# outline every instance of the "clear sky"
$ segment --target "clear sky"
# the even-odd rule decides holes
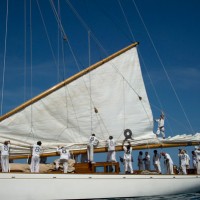
[[[2,112],[3,114],[14,108],[25,101],[51,87],[60,81],[68,77],[89,65],[123,48],[136,41],[141,42],[138,48],[140,57],[142,70],[146,87],[153,113],[155,118],[159,116],[161,110],[165,111],[166,119],[166,136],[172,136],[185,133],[192,134],[200,131],[199,109],[200,95],[200,64],[199,60],[200,56],[200,0],[194,0],[76,0],[71,1],[59,0],[59,11],[62,25],[59,29],[56,20],[50,1],[44,0],[32,0],[30,5],[30,1],[26,1],[26,9],[25,9],[23,0],[8,0],[8,15],[6,49],[5,55],[6,21],[6,12],[7,0],[0,0],[0,81]],[[60,37],[60,30],[67,35],[68,42],[62,43]],[[91,54],[89,57],[88,48],[88,38],[90,34],[90,44]],[[56,8],[58,8],[58,1],[53,1]],[[70,52],[70,48],[73,50],[75,60]]]

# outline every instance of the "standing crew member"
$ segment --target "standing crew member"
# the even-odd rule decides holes
[[[9,155],[10,145],[10,141],[5,141],[3,145],[1,147],[1,164],[2,172],[9,172]]]
[[[166,174],[174,174],[173,169],[173,162],[169,154],[164,152],[161,153],[161,154],[164,158],[164,164],[166,167]]]
[[[87,145],[87,152],[88,162],[93,162],[94,154],[94,147],[96,147],[97,146],[99,142],[95,135],[96,134],[92,134],[89,139],[89,143]]]
[[[192,153],[192,158],[193,168],[196,169],[197,169],[197,158],[195,152],[195,151],[190,152]]]
[[[114,138],[113,140],[113,136],[109,136],[109,139],[107,141],[108,151],[107,158],[107,162],[116,162],[116,157],[115,146],[116,144]]]
[[[184,150],[181,150],[179,154],[177,155],[180,157],[181,167],[182,174],[186,175],[187,173],[186,169],[187,161],[187,157]]]
[[[68,169],[68,161],[70,157],[70,153],[69,150],[68,150],[64,147],[58,147],[57,150],[57,152],[61,153],[60,154],[60,158],[56,163],[56,170],[60,169],[59,168],[59,165],[62,164],[63,164],[64,173],[67,173]]]
[[[196,157],[197,165],[197,174],[200,174],[200,147],[197,147],[199,148],[195,150]]]
[[[35,143],[32,148],[32,154],[31,165],[30,169],[31,167],[31,172],[34,173],[38,173],[39,171],[40,156],[42,149],[41,145],[42,145],[41,141],[38,141],[36,145]]]
[[[145,152],[145,156],[143,160],[144,162],[145,170],[149,170],[150,172],[150,156],[148,152]]]
[[[144,152],[140,151],[138,157],[138,169],[140,170],[144,170],[143,161],[143,153]]]
[[[160,162],[161,156],[162,155],[158,154],[157,150],[154,150],[153,160],[153,164],[156,171],[160,174],[161,174],[161,169]]]
[[[128,145],[127,147],[124,145],[125,141],[125,139],[122,144],[124,151],[124,163],[125,173],[129,173],[127,172],[133,173],[132,160],[132,148],[130,142],[131,141],[128,141]]]

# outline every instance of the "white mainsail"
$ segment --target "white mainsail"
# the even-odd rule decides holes
[[[153,119],[151,110],[143,81],[136,45],[132,45],[122,51],[116,56],[112,56],[112,59],[108,59],[97,67],[89,70],[86,69],[84,75],[79,77],[49,94],[41,98],[15,113],[4,119],[0,123],[1,140],[10,139],[20,146],[26,144],[30,145],[40,139],[45,147],[53,147],[59,144],[69,145],[71,149],[84,148],[91,133],[95,133],[100,140],[100,146],[104,146],[106,140],[110,134],[118,141],[124,140],[124,129],[132,130],[133,138],[150,138],[155,137],[153,133]],[[48,149],[47,152],[52,150]]]

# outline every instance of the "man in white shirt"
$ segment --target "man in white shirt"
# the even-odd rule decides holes
[[[157,150],[154,150],[153,160],[153,164],[156,171],[160,174],[161,174],[161,169],[160,162],[161,156],[162,155],[158,154]]]
[[[158,128],[156,134],[158,138],[159,133],[160,134],[162,134],[163,139],[165,139],[165,135],[164,122],[164,114],[161,114],[159,119],[154,120],[158,123]]]
[[[113,136],[109,136],[109,139],[107,141],[108,151],[107,158],[107,162],[116,162],[116,157],[115,146],[116,144],[114,138],[113,140]]]
[[[149,170],[150,172],[150,156],[148,152],[145,152],[145,157],[143,158],[145,169],[145,170]]]
[[[94,147],[96,147],[97,146],[99,142],[95,135],[96,134],[92,134],[89,139],[89,143],[87,145],[87,152],[88,162],[93,162],[94,154]]]
[[[143,161],[143,153],[144,152],[140,151],[138,157],[138,169],[140,170],[144,170]]]
[[[60,158],[56,163],[56,167],[57,171],[59,169],[59,165],[62,164],[63,164],[63,167],[64,173],[67,173],[68,169],[68,161],[70,158],[70,154],[69,150],[64,147],[58,147],[57,150],[57,152],[61,153],[60,154]]]
[[[197,158],[195,152],[195,151],[190,152],[192,153],[192,160],[193,168],[196,169],[197,169]]]
[[[196,157],[197,165],[197,174],[200,174],[200,147],[197,147],[199,148],[195,150]]]
[[[3,145],[1,147],[1,164],[2,172],[9,172],[9,155],[10,145],[10,141],[5,141]]]
[[[30,168],[32,173],[38,173],[39,171],[40,155],[42,151],[42,149],[41,145],[42,145],[41,141],[38,141],[36,145],[35,143],[32,148],[32,155],[31,164]]]
[[[164,164],[166,167],[166,174],[174,174],[173,169],[173,162],[169,154],[165,153],[166,152],[161,152],[161,154],[164,158]]]
[[[181,168],[182,174],[186,175],[187,173],[186,169],[187,161],[187,157],[184,150],[181,150],[179,154],[178,155],[180,159],[181,164]]]
[[[133,173],[132,160],[132,148],[130,143],[128,140],[128,146],[126,146],[124,145],[125,141],[123,141],[123,142],[122,146],[123,144],[124,154],[124,167],[125,173],[129,173],[127,172]]]

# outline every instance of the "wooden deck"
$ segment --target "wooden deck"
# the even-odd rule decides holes
[[[112,173],[117,174],[119,174],[120,170],[119,163],[117,162],[97,162],[95,163],[75,163],[74,168],[75,166],[75,173],[79,174],[90,173],[104,173],[108,174],[109,173],[114,174]]]

